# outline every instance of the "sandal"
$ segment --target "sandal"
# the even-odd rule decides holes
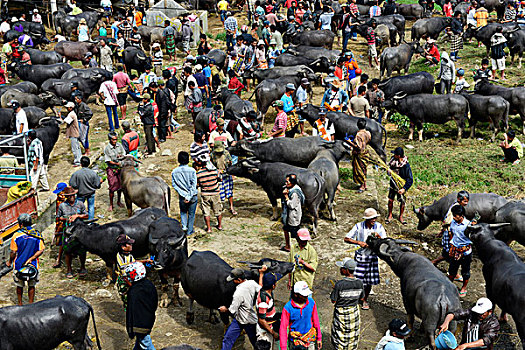
[[[279,251],[290,252],[290,248],[285,247],[287,246],[283,246],[279,249],[281,250]]]
[[[83,276],[87,275],[88,272],[87,269],[84,269],[80,270],[78,274],[79,276]]]
[[[69,279],[75,278],[74,277],[73,273],[70,272],[66,274],[65,277]]]
[[[460,291],[459,294],[460,297],[465,297],[467,295],[467,291]]]
[[[457,277],[456,275],[456,278],[453,280],[459,282],[463,282],[464,281],[462,276]]]
[[[230,211],[233,216],[239,215],[238,214],[238,213],[235,209],[231,209]]]
[[[363,302],[362,307],[361,306],[362,310],[369,310],[370,308],[369,303],[367,302]]]
[[[51,267],[53,268],[57,269],[55,268],[60,268],[62,265],[62,263],[60,262],[56,263]]]
[[[387,219],[385,220],[385,224],[390,224],[391,220]]]

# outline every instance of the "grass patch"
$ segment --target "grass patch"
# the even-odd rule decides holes
[[[226,41],[226,32],[224,31],[220,33],[219,33],[215,36],[215,40]]]

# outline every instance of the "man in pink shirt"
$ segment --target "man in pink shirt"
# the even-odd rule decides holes
[[[118,72],[113,76],[113,81],[116,85],[118,90],[117,99],[120,107],[122,119],[125,119],[126,115],[127,107],[126,103],[128,91],[128,87],[131,87],[131,82],[128,74],[123,71],[123,66],[119,64],[118,68]]]
[[[276,100],[272,105],[275,109],[277,113],[277,114],[274,125],[269,136],[273,138],[281,137],[285,137],[285,133],[287,124],[287,115],[283,110],[283,101],[281,100]]]

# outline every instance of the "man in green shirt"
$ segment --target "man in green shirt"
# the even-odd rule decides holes
[[[318,258],[317,253],[312,245],[309,244],[311,237],[307,229],[303,228],[303,229],[298,230],[296,238],[297,242],[291,245],[289,261],[295,263],[295,270],[290,276],[288,287],[291,291],[292,285],[293,287],[297,281],[305,281],[308,285],[311,290],[312,288],[316,270],[318,265]]]
[[[509,130],[505,135],[505,140],[501,142],[499,146],[503,149],[504,157],[499,161],[504,162],[509,162],[515,165],[519,164],[520,160],[523,156],[523,147],[519,139],[515,138],[515,133],[513,130]]]

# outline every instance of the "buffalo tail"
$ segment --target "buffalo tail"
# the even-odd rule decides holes
[[[86,302],[88,305],[90,314],[91,314],[93,324],[96,340],[98,350],[102,350],[96,325],[94,312],[92,306]]]

